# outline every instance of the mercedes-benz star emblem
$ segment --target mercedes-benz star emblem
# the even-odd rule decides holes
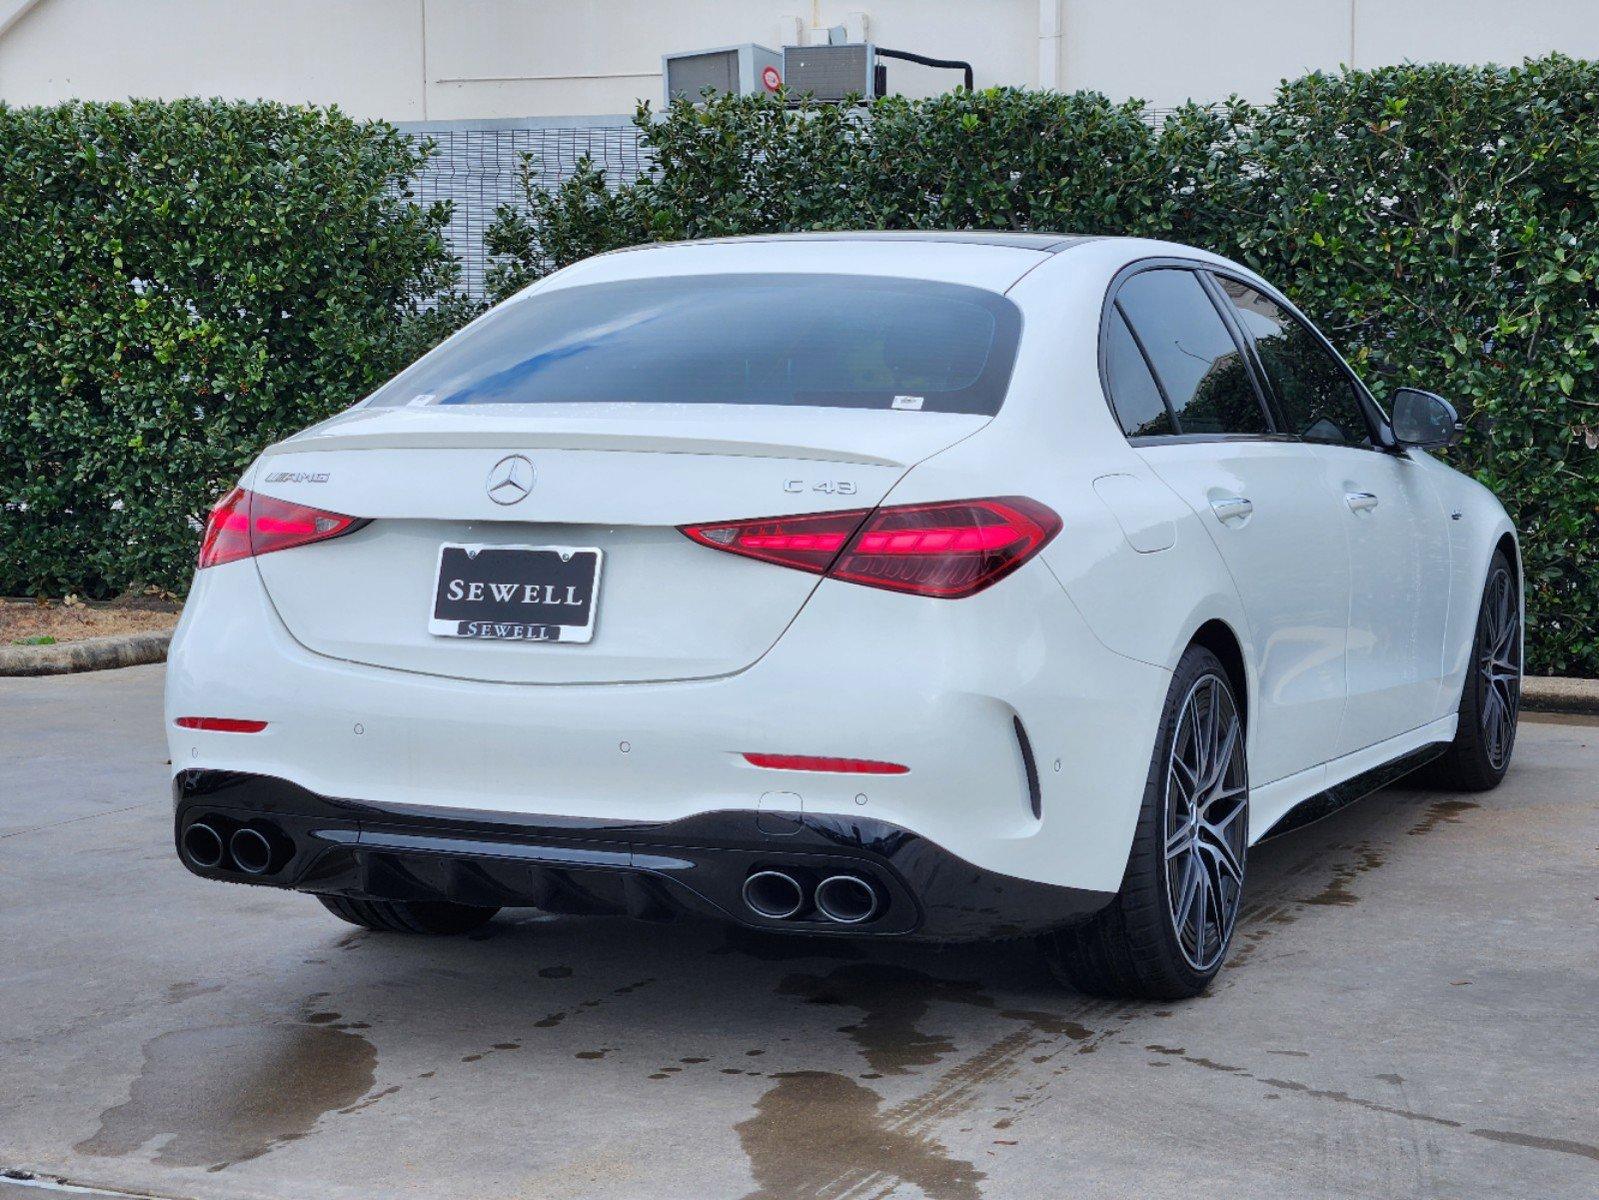
[[[513,505],[524,499],[533,489],[536,478],[535,468],[529,459],[521,455],[510,455],[500,460],[493,466],[488,474],[486,485],[489,498],[499,505]]]

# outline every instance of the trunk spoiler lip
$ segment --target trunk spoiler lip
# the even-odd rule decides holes
[[[831,429],[814,438],[796,439],[799,422],[781,422],[741,437],[717,436],[708,421],[676,426],[658,418],[641,421],[645,428],[596,429],[596,421],[561,417],[518,428],[519,421],[480,422],[439,421],[443,414],[356,410],[310,428],[264,450],[262,460],[285,455],[383,449],[547,450],[649,453],[812,460],[898,468],[909,467],[986,427],[994,418],[986,415],[917,413],[892,415],[892,421],[920,421],[914,436],[903,438],[903,450],[897,445],[878,452],[848,448],[847,441],[858,432],[866,443],[895,440],[882,436],[882,423],[845,419],[845,428]],[[382,428],[362,429],[369,422],[382,422]]]

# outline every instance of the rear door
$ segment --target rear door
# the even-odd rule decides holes
[[[1450,586],[1447,522],[1441,503],[1422,468],[1407,456],[1380,449],[1358,383],[1316,332],[1284,306],[1238,280],[1217,277],[1255,347],[1277,424],[1313,446],[1321,467],[1320,481],[1331,496],[1349,540],[1351,588],[1347,658],[1347,700],[1335,753],[1350,753],[1423,725],[1440,715],[1443,645]]]
[[[1108,317],[1107,374],[1118,415],[1141,457],[1196,511],[1237,586],[1250,628],[1240,631],[1258,674],[1258,697],[1251,714],[1251,777],[1264,784],[1326,761],[1333,754],[1345,697],[1344,658],[1350,579],[1344,529],[1319,476],[1323,467],[1309,445],[1276,436],[1236,333],[1198,274],[1182,267],[1161,265],[1132,274],[1119,285]]]

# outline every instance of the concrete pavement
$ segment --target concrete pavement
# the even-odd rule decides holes
[[[1095,1002],[1056,989],[1025,945],[932,948],[754,937],[713,927],[509,914],[466,939],[413,939],[344,927],[306,896],[202,882],[172,856],[159,699],[161,666],[0,683],[0,1165],[146,1195],[201,1198],[722,1197],[1191,1197],[1595,1197],[1599,1182],[1599,721],[1524,722],[1513,774],[1499,791],[1471,798],[1392,790],[1251,853],[1249,907],[1231,963],[1207,998],[1169,1007]],[[0,1183],[0,1197],[37,1200],[47,1192]]]

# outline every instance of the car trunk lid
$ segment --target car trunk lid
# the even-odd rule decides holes
[[[745,669],[776,642],[818,583],[815,575],[710,551],[680,534],[680,524],[873,507],[909,467],[981,428],[990,418],[963,414],[715,405],[541,405],[534,407],[356,410],[279,444],[264,455],[247,481],[254,492],[372,520],[348,536],[255,559],[266,590],[291,635],[314,652],[372,666],[505,683],[613,683],[709,677]],[[445,637],[429,632],[443,546],[596,548],[601,559],[591,641],[578,643]],[[490,495],[491,471],[514,455],[532,467],[526,496],[506,505]]]

